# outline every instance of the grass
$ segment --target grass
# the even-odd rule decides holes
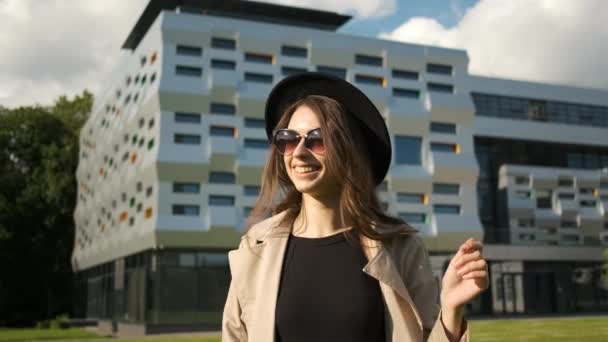
[[[527,341],[531,342],[552,341],[550,342],[573,341],[608,341],[608,316],[604,317],[581,317],[538,319],[514,319],[470,321],[471,333],[471,340],[477,342]],[[95,341],[102,342],[111,340],[80,329],[0,329],[0,341],[48,341],[91,342]],[[120,339],[120,342],[167,342],[171,341],[184,342],[220,342],[220,337],[214,337],[180,335],[173,336],[153,336],[137,338]]]

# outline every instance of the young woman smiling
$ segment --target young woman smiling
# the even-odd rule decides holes
[[[369,99],[358,89],[344,80],[320,73],[304,73],[287,77],[273,88],[266,103],[266,133],[272,145],[261,177],[261,191],[238,249],[228,252],[232,278],[223,314],[222,340],[259,342],[338,341],[469,341],[469,332],[464,315],[464,306],[488,287],[487,265],[482,255],[482,244],[472,239],[463,242],[444,275],[440,293],[431,269],[428,253],[415,229],[400,219],[386,214],[381,207],[375,189],[383,180],[389,168],[392,155],[390,137],[383,118]]]

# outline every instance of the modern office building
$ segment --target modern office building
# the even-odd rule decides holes
[[[81,132],[78,205],[74,214],[76,233],[72,262],[80,285],[77,313],[100,320],[100,327],[123,334],[218,328],[230,278],[226,252],[236,247],[259,190],[261,173],[268,151],[263,119],[264,101],[273,85],[290,73],[308,70],[331,73],[354,83],[370,97],[386,118],[395,151],[391,167],[378,192],[388,212],[401,217],[420,230],[430,252],[438,281],[457,246],[468,237],[483,239],[491,271],[491,288],[470,305],[470,312],[482,314],[597,311],[608,309],[603,250],[608,241],[608,120],[608,92],[570,87],[480,77],[468,74],[468,58],[465,51],[354,36],[335,32],[351,18],[340,14],[247,1],[177,0],[151,0],[127,37],[119,66],[96,97],[92,112]]]

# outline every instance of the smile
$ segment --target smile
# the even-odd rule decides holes
[[[298,167],[294,167],[295,172],[298,173],[307,173],[311,172],[316,171],[320,168],[318,167],[311,167],[313,166],[304,167],[296,166]]]

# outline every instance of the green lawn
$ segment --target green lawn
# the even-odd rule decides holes
[[[599,341],[608,341],[608,316],[604,317],[589,317],[542,319],[515,319],[471,321],[471,340],[476,342],[493,341],[524,341],[539,342],[582,341],[586,342]],[[41,341],[45,340],[74,342],[79,341],[88,342],[97,341],[102,342],[110,340],[79,329],[56,330],[52,329],[0,329],[0,341]],[[180,336],[153,336],[144,338],[120,339],[120,342],[167,342],[171,341],[186,342],[220,342],[219,336],[214,338],[178,335]]]

